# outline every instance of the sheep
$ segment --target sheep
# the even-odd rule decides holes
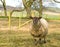
[[[39,18],[37,17],[30,17],[32,20],[32,25],[30,33],[33,37],[35,41],[36,45],[38,42],[41,43],[41,40],[44,39],[44,43],[46,43],[46,37],[48,33],[48,23],[44,18],[40,17]]]

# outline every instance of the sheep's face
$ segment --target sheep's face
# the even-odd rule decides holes
[[[37,24],[39,19],[38,17],[34,17],[33,20],[33,24]]]
[[[34,31],[38,31],[41,26],[39,20],[42,18],[40,17],[31,17],[32,21],[33,21],[32,26]]]
[[[41,17],[29,17],[33,20],[33,24],[37,24],[40,18],[41,20]]]

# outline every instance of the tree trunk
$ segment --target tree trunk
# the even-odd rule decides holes
[[[27,12],[27,17],[31,16],[31,7],[32,3],[36,0],[30,0],[26,2],[26,0],[22,0],[23,2],[23,4]]]
[[[43,6],[42,5],[42,0],[38,1],[40,2],[40,6],[39,13],[39,17],[42,17]]]
[[[5,16],[7,16],[7,14],[6,5],[5,0],[3,0],[3,5]]]
[[[5,16],[7,16],[7,14],[6,5],[5,0],[0,0],[2,2],[4,11]]]

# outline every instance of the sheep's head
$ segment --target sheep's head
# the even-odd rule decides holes
[[[33,21],[34,24],[37,24],[39,20],[40,19],[43,17],[30,17]]]

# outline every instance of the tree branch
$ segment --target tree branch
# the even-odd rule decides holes
[[[12,10],[10,14],[11,17],[13,13],[16,12],[21,12],[25,10],[26,9],[22,9],[18,10]]]
[[[0,1],[3,3],[3,1],[1,0]]]
[[[42,0],[39,0],[40,4],[40,9],[38,10],[39,14],[39,17],[42,17],[42,13],[43,9]]]
[[[56,0],[52,0],[55,1],[53,2],[60,3],[60,2]]]
[[[6,4],[5,0],[0,0],[2,3],[4,10],[5,16],[7,16],[7,13]]]

